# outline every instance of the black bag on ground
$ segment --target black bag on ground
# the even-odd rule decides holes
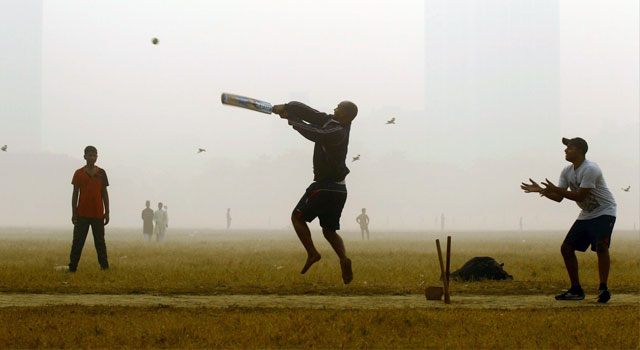
[[[452,273],[451,272],[450,278],[454,280],[467,281],[492,280],[512,280],[513,276],[509,275],[503,268],[504,264],[500,264],[494,259],[490,257],[474,257],[468,261],[459,269]]]

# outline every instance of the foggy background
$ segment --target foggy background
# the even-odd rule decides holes
[[[234,229],[281,229],[289,226],[289,214],[312,179],[312,145],[279,118],[220,104],[220,93],[231,92],[276,103],[298,100],[329,114],[341,100],[351,100],[360,107],[352,128],[346,181],[349,193],[341,222],[343,229],[357,229],[355,218],[365,206],[371,219],[370,231],[437,230],[443,213],[447,230],[516,230],[522,217],[525,230],[568,229],[580,211],[569,199],[559,203],[521,192],[520,183],[531,177],[539,181],[547,177],[555,183],[566,164],[561,137],[584,137],[590,145],[587,158],[599,164],[618,205],[617,230],[637,229],[640,209],[639,72],[639,6],[637,0],[600,1],[468,0],[444,1],[235,1],[0,1],[0,145],[8,144],[8,152],[0,152],[0,226],[70,226],[71,179],[74,171],[84,165],[83,149],[88,144],[98,147],[98,165],[106,170],[110,181],[111,227],[141,227],[140,213],[146,200],[168,204],[170,236],[172,227],[224,228],[227,208],[231,208]],[[360,161],[351,163],[351,157],[361,154]],[[393,116],[397,125],[384,125]]]

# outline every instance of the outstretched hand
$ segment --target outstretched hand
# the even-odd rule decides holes
[[[559,187],[555,186],[551,181],[546,178],[545,179],[546,182],[542,182],[541,184],[546,187],[542,190],[546,193],[556,193],[559,191]]]
[[[529,184],[525,183],[521,183],[521,189],[523,189],[525,193],[541,193],[544,189],[538,184],[533,180],[530,177],[529,181],[532,182]]]

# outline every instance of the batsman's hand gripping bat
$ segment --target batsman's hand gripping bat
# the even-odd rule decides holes
[[[223,104],[235,106],[264,113],[271,115],[273,106],[270,103],[251,98],[228,93],[222,93],[221,97],[221,101]]]

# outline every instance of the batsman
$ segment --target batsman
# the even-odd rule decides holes
[[[345,181],[346,175],[350,172],[345,163],[348,147],[351,124],[358,112],[357,106],[353,102],[343,101],[334,110],[334,114],[330,115],[318,111],[300,102],[292,102],[273,106],[272,112],[287,120],[292,127],[304,137],[314,143],[313,166],[314,180],[307,189],[293,211],[291,218],[293,226],[307,253],[307,260],[300,274],[306,273],[310,267],[322,258],[313,243],[307,223],[318,217],[323,234],[339,257],[343,283],[348,285],[353,279],[351,260],[347,257],[343,241],[337,232],[340,228],[339,220],[347,197],[347,190]]]

